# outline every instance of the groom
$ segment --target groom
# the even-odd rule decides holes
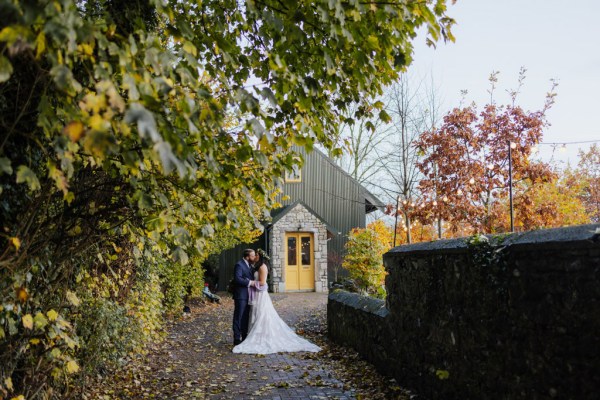
[[[248,301],[249,297],[248,288],[255,284],[252,268],[252,264],[257,259],[255,251],[251,249],[246,249],[243,253],[243,259],[237,262],[234,268],[234,290],[233,294],[234,302],[233,330],[234,336],[234,346],[242,342],[246,337],[248,333],[249,311]]]

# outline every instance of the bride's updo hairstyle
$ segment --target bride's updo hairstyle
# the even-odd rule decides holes
[[[270,257],[268,255],[264,250],[260,249],[259,248],[256,252],[259,256],[260,257],[258,262],[255,264],[257,269],[259,267],[264,263],[268,268],[269,264],[268,261],[270,261]]]

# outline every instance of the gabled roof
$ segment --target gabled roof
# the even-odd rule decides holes
[[[270,224],[274,225],[296,206],[300,205],[306,209],[320,221],[323,223],[328,231],[333,234],[337,235],[341,233],[334,227],[329,224],[319,215],[313,210],[309,207],[303,202],[298,200],[288,205],[271,211],[272,220],[271,220]]]
[[[378,209],[380,209],[382,212],[386,205],[382,202],[374,195],[368,190],[357,180],[349,174],[332,160],[329,156],[317,148],[316,147],[312,150],[329,162],[332,166],[338,170],[348,178],[358,184],[364,197],[365,203],[365,209],[366,213],[369,213]]]

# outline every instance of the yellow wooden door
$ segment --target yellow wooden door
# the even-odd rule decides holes
[[[286,236],[286,291],[301,290],[314,290],[314,243],[312,233],[287,233]]]

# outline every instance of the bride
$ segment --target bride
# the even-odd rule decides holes
[[[274,308],[268,291],[266,282],[268,273],[264,252],[258,251],[259,259],[255,265],[259,266],[255,274],[256,288],[250,288],[250,304],[252,305],[249,326],[249,332],[244,341],[233,348],[233,353],[260,354],[267,354],[281,352],[297,352],[301,351],[316,352],[321,351],[320,347],[297,335],[279,316]]]

